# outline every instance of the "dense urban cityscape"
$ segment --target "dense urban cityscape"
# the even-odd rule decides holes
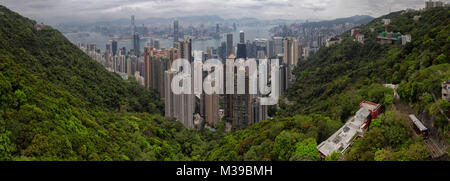
[[[280,93],[284,92],[293,82],[295,78],[292,72],[300,59],[304,59],[318,51],[321,47],[330,46],[336,42],[336,36],[358,25],[353,22],[367,23],[374,18],[367,16],[358,16],[330,22],[331,28],[310,23],[285,25],[271,28],[274,36],[257,38],[253,40],[246,39],[246,32],[239,30],[237,24],[233,22],[232,27],[222,27],[219,23],[212,27],[206,28],[202,25],[198,27],[190,26],[181,30],[179,20],[173,20],[173,27],[165,30],[174,32],[152,32],[155,36],[173,39],[173,45],[169,48],[163,47],[158,39],[149,38],[144,40],[141,36],[148,37],[150,33],[148,28],[143,25],[139,28],[135,23],[135,16],[131,16],[130,23],[131,35],[127,36],[123,34],[119,37],[132,37],[132,41],[129,42],[131,49],[124,47],[118,47],[118,43],[122,38],[113,38],[105,47],[104,51],[94,43],[84,43],[74,42],[81,49],[111,72],[117,73],[126,81],[131,75],[144,87],[156,90],[165,102],[165,116],[174,118],[180,121],[189,129],[195,128],[200,129],[201,125],[214,132],[216,123],[225,118],[227,125],[227,130],[244,128],[248,125],[269,119],[268,106],[258,104],[257,96],[249,94],[244,96],[238,95],[172,95],[170,88],[170,80],[177,72],[171,69],[172,62],[179,58],[191,61],[200,61],[204,62],[209,59],[217,59],[223,61],[227,59],[278,59],[280,63],[280,74],[281,80]],[[192,42],[197,41],[203,41],[207,39],[223,40],[218,47],[211,46],[203,50],[193,50]],[[234,42],[236,36],[238,34],[238,42]],[[141,44],[145,44],[142,51]]]

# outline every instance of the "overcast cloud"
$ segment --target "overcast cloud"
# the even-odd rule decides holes
[[[164,17],[168,18],[175,17],[195,15],[217,15],[223,18],[240,18],[249,17],[261,19],[331,19],[356,15],[370,15],[376,17],[394,11],[410,8],[417,9],[424,7],[424,0],[0,0],[1,4],[28,17],[50,24],[75,21],[91,21],[108,20],[126,18],[133,14],[139,19],[151,17]]]

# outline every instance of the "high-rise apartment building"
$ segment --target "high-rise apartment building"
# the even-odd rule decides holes
[[[166,51],[168,51],[167,56],[169,59],[168,69],[170,69],[171,66],[173,61],[176,61],[174,60],[178,59],[178,49],[174,48],[170,48],[170,49]]]
[[[220,118],[219,117],[219,95],[214,93],[215,94],[204,94],[200,97],[204,100],[201,100],[201,103],[203,103],[203,106],[201,106],[204,110],[204,116],[206,123],[210,126],[215,127],[217,124]],[[212,80],[203,80],[209,83],[211,83],[212,87],[214,87],[216,86],[216,82],[215,82],[213,77],[212,78]],[[212,74],[212,76],[215,75],[213,74]]]
[[[284,48],[283,65],[284,63],[287,67],[288,65],[288,81],[290,82],[289,85],[294,81],[293,69],[297,66],[299,57],[299,44],[297,40],[291,37],[288,37],[284,39]]]
[[[160,49],[160,41],[158,40],[153,40],[153,42],[152,46],[156,49]]]
[[[241,59],[246,59],[247,57],[247,51],[246,44],[244,43],[238,43],[237,46],[237,53],[236,58],[238,59],[243,58]]]
[[[298,62],[298,54],[299,54],[298,50],[299,44],[297,40],[291,37],[288,37],[284,39],[284,63],[290,66],[296,66]]]
[[[234,94],[224,94],[225,101],[224,99],[225,111],[225,119],[227,123],[231,125],[233,129],[239,129],[244,128],[250,124],[254,123],[253,115],[252,100],[257,96],[253,94],[250,94],[249,89],[249,72],[248,67],[234,67],[230,69],[225,65],[224,68],[224,78],[226,74],[234,74]],[[245,77],[244,81],[245,89],[245,94],[237,94],[238,83],[238,79],[237,77],[238,71],[245,71]],[[229,80],[224,80],[224,87],[226,91],[228,86],[232,84],[227,82]],[[234,59],[236,58],[230,55],[229,59]]]
[[[177,73],[177,71],[172,69],[168,69],[170,70],[165,71],[164,76],[164,82],[167,82],[167,84],[165,84],[165,96],[166,94],[165,101],[165,117],[170,117],[174,118],[175,116],[175,101],[174,96],[175,96],[171,89],[171,85],[170,83],[173,78]]]
[[[244,44],[245,42],[245,35],[244,31],[240,31],[240,35],[239,33],[240,37],[240,42],[238,43]]]
[[[111,44],[106,44],[106,53],[110,53],[111,51]]]
[[[112,48],[111,47],[112,51],[113,56],[116,56],[117,52],[117,41],[115,40],[113,40],[111,44]]]
[[[229,55],[234,54],[233,41],[233,34],[229,33],[228,35],[227,33],[226,44],[226,57],[231,56]]]
[[[151,70],[153,69],[151,61],[151,53],[153,49],[153,47],[147,47],[149,46],[145,47],[144,48],[144,86],[147,88],[152,88],[153,82],[150,75],[151,74]]]
[[[144,62],[145,66],[144,75],[144,84],[146,88],[155,90],[155,91],[159,93],[160,97],[163,98],[165,97],[165,93],[164,86],[165,88],[164,75],[164,71],[168,70],[170,67],[170,63],[171,63],[168,57],[161,54],[159,50],[156,50],[151,47],[145,47],[144,56]]]
[[[173,31],[174,48],[180,48],[178,47],[177,47],[179,39],[179,22],[178,20],[174,20],[173,24],[174,32]]]
[[[256,59],[263,59],[268,58],[267,49],[267,39],[255,39],[252,46],[253,46],[253,52]]]
[[[273,56],[277,56],[278,54],[282,54],[283,52],[283,38],[281,37],[273,37],[274,45],[273,52],[274,50]]]
[[[194,102],[194,94],[180,94],[178,95],[173,93],[171,89],[171,82],[174,76],[178,73],[176,70],[171,69],[164,72],[164,79],[167,84],[165,84],[165,92],[166,96],[165,101],[165,116],[174,118],[182,123],[186,128],[190,129],[194,128],[194,124],[193,119],[195,105]]]
[[[178,58],[183,59],[185,59],[191,62],[193,61],[192,50],[192,39],[189,37],[188,37],[181,40],[179,41],[178,46]]]
[[[218,39],[220,38],[220,29],[219,24],[216,24],[216,35],[215,33],[216,39]]]
[[[220,46],[218,51],[220,59],[223,61],[227,58],[227,43],[225,42],[221,42],[221,46]]]
[[[133,46],[134,54],[138,57],[140,57],[140,40],[139,33],[135,32],[134,36],[133,37]]]
[[[135,17],[133,14],[131,17],[131,25],[130,29],[131,33],[131,36],[135,36],[134,35],[136,31],[135,18]]]

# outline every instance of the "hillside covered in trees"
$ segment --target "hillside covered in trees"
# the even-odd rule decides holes
[[[341,35],[342,43],[325,48],[306,60],[301,60],[295,72],[297,80],[284,96],[273,120],[267,120],[231,133],[225,133],[224,123],[220,123],[216,132],[186,130],[181,123],[161,117],[164,105],[153,92],[145,89],[133,81],[124,81],[118,76],[105,70],[101,65],[91,59],[58,32],[50,27],[36,29],[36,23],[0,5],[0,160],[215,160],[219,161],[262,160],[294,161],[321,160],[316,145],[326,139],[342,126],[344,122],[358,110],[359,103],[364,100],[372,101],[383,105],[384,113],[375,120],[363,138],[357,140],[349,151],[343,156],[333,154],[325,160],[430,160],[423,138],[411,133],[408,117],[394,102],[392,89],[384,87],[385,83],[399,84],[398,92],[402,103],[411,112],[430,117],[441,138],[449,146],[450,134],[448,121],[450,106],[447,101],[440,100],[440,83],[450,78],[450,8],[437,8],[421,12],[396,12],[376,19],[360,28],[367,39],[364,44],[357,42],[347,33]],[[405,45],[379,45],[375,38],[385,29],[380,22],[384,17],[392,20],[389,30],[412,35],[412,42]],[[418,22],[412,19],[417,15],[422,16]]]
[[[274,120],[265,121],[228,135],[217,143],[217,148],[209,152],[208,159],[217,160],[275,160],[286,161],[321,160],[316,145],[325,140],[342,126],[359,108],[359,102],[366,100],[382,104],[384,113],[374,120],[363,138],[357,140],[342,157],[338,154],[331,154],[326,160],[395,161],[432,160],[422,137],[414,134],[407,114],[423,115],[430,118],[447,148],[450,143],[449,123],[445,117],[450,117],[450,103],[440,99],[442,82],[450,79],[450,8],[437,8],[429,10],[408,12],[404,11],[392,13],[374,20],[367,24],[359,27],[366,38],[364,44],[358,42],[347,32],[340,36],[342,43],[326,48],[321,48],[319,52],[305,60],[301,60],[295,72],[297,80],[280,101],[280,107]],[[382,45],[376,42],[376,37],[385,30],[381,19],[392,19],[388,31],[399,32],[412,35],[412,42],[405,45]],[[398,93],[402,107],[394,104],[394,90],[382,84],[399,84]],[[414,21],[414,16],[422,16],[418,21]],[[408,111],[398,110],[406,106]],[[432,95],[438,96],[436,102]],[[444,110],[442,115],[439,109]]]
[[[62,34],[50,27],[36,28],[36,22],[23,17],[0,5],[0,160],[188,160],[196,155],[194,147],[187,142],[201,143],[200,137],[192,131],[187,131],[179,122],[167,120],[160,115],[164,105],[154,93],[140,86],[135,82],[125,81],[115,74],[109,72],[67,40]]]

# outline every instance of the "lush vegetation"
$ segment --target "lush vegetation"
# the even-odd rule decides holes
[[[372,122],[369,131],[366,132],[363,138],[357,139],[350,150],[345,156],[345,160],[374,161],[411,161],[428,160],[428,151],[426,147],[422,142],[423,137],[416,135],[410,138],[409,135],[412,135],[411,129],[408,123],[408,117],[399,113],[394,110],[389,110]]]
[[[279,118],[272,120],[268,120],[251,126],[243,130],[237,131],[231,134],[225,135],[223,139],[216,139],[210,143],[213,149],[206,155],[206,160],[216,160],[220,161],[229,160],[246,160],[250,161],[261,160],[295,161],[306,160],[320,160],[320,156],[316,148],[317,143],[324,140],[342,125],[342,123],[320,115],[313,114],[305,116],[300,115],[293,117],[283,118]]]
[[[198,155],[195,145],[190,143],[200,144],[202,140],[195,132],[186,130],[180,123],[158,116],[162,112],[163,104],[154,93],[141,87],[135,82],[125,82],[117,75],[108,72],[101,66],[78,49],[56,30],[48,27],[38,31],[34,28],[36,22],[26,19],[0,5],[0,150],[0,160],[190,160]]]
[[[399,84],[398,92],[403,103],[410,109],[412,114],[430,114],[439,130],[441,137],[449,143],[449,123],[446,118],[449,114],[449,102],[440,99],[442,81],[450,79],[450,44],[450,8],[438,8],[421,12],[396,12],[374,20],[370,23],[359,27],[366,38],[364,45],[356,41],[348,33],[341,36],[343,40],[341,44],[327,48],[323,48],[316,54],[306,60],[302,60],[296,71],[297,80],[292,89],[288,90],[286,96],[292,104],[282,104],[283,109],[276,114],[283,117],[304,114],[318,113],[344,122],[350,116],[357,111],[359,102],[367,100],[382,104],[385,112],[380,119],[375,121],[376,126],[368,131],[364,137],[356,142],[344,158],[350,160],[428,160],[426,149],[419,138],[409,137],[411,129],[408,125],[409,121],[407,117],[393,105],[393,90],[382,86],[386,83]],[[381,45],[376,42],[376,38],[385,28],[380,20],[385,18],[391,19],[390,31],[411,34],[413,41],[404,46],[398,45]],[[422,16],[418,22],[413,20],[413,16]],[[438,110],[443,109],[444,115]],[[374,32],[369,30],[373,28]]]

